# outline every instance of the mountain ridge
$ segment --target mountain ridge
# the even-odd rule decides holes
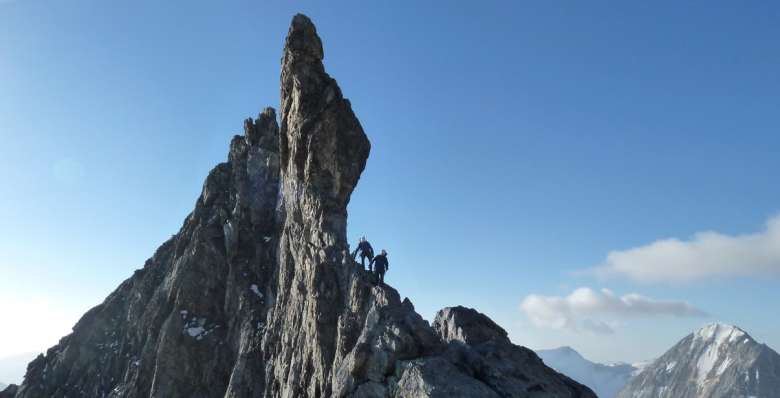
[[[625,386],[634,375],[638,368],[630,364],[625,363],[607,364],[598,363],[588,360],[572,347],[563,346],[553,349],[536,350],[536,352],[547,365],[589,387],[601,398],[614,398],[619,391]]]
[[[351,258],[346,238],[347,205],[369,158],[370,142],[335,80],[324,71],[322,43],[311,20],[299,13],[292,20],[283,51],[280,91],[280,123],[273,108],[265,108],[256,118],[244,120],[244,135],[236,135],[230,142],[228,159],[209,172],[193,211],[186,217],[180,231],[161,245],[146,263],[97,306],[88,311],[75,325],[72,333],[30,363],[22,385],[9,396],[20,398],[55,397],[333,397],[595,397],[591,390],[549,368],[531,350],[510,343],[505,331],[483,314],[465,307],[449,307],[438,312],[432,326],[415,312],[413,304],[388,285],[380,285]]]

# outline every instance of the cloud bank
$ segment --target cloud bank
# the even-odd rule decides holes
[[[521,302],[521,309],[533,324],[537,327],[581,332],[585,331],[598,334],[609,334],[614,332],[614,324],[620,320],[633,317],[662,316],[687,317],[705,316],[705,312],[685,302],[656,300],[636,294],[628,294],[619,297],[606,288],[598,291],[586,287],[575,289],[569,296],[552,296],[530,295]]]
[[[751,234],[732,236],[710,231],[697,233],[687,241],[674,238],[659,240],[646,245],[624,250],[610,252],[603,263],[594,269],[595,273],[600,276],[623,276],[639,282],[682,282],[715,277],[758,276],[780,276],[780,216],[776,216],[768,220],[763,231]]]

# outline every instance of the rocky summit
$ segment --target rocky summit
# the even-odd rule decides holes
[[[60,342],[29,364],[23,385],[9,387],[4,396],[21,398],[46,397],[555,397],[596,397],[589,389],[545,366],[533,351],[512,344],[503,329],[475,310],[459,307],[443,309],[430,326],[391,286],[375,286],[370,276],[350,258],[346,235],[348,202],[366,164],[370,149],[370,142],[335,80],[323,70],[323,46],[310,19],[296,14],[287,35],[282,60],[279,124],[275,110],[267,107],[257,118],[244,121],[244,133],[231,139],[228,160],[210,171],[192,213],[186,218],[180,231],[156,250],[153,256],[100,305],[87,312]]]

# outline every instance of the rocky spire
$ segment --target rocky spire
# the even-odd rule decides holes
[[[435,330],[415,312],[412,303],[390,286],[374,286],[371,275],[359,268],[349,255],[346,238],[347,204],[366,164],[370,146],[363,129],[335,81],[324,71],[322,45],[312,21],[300,14],[294,17],[285,43],[281,77],[281,126],[277,125],[274,109],[266,108],[257,118],[244,121],[244,135],[232,138],[228,160],[210,171],[193,212],[187,217],[180,231],[160,247],[148,262],[98,306],[88,312],[59,344],[31,363],[16,398],[113,397],[375,397],[594,397],[588,390],[543,365],[530,350],[510,344],[505,332],[482,314],[462,308],[450,309],[438,316]]]
[[[331,367],[337,358],[336,347],[340,330],[339,319],[348,315],[349,285],[355,276],[354,265],[349,261],[346,237],[346,208],[353,190],[365,166],[370,146],[367,138],[348,101],[344,99],[336,82],[324,71],[322,45],[314,26],[307,17],[299,14],[294,17],[286,41],[282,63],[281,84],[281,177],[282,181],[281,206],[284,216],[279,256],[278,294],[269,324],[269,331],[264,348],[269,361],[269,394],[322,396],[331,394]],[[363,291],[371,288],[363,285]]]
[[[336,241],[327,243],[343,243],[346,227],[346,206],[366,163],[369,154],[370,144],[348,100],[344,99],[337,83],[324,71],[322,45],[315,28],[307,16],[298,14],[293,19],[286,41],[282,63],[281,82],[281,145],[282,172],[286,195],[285,208],[294,214],[298,211],[298,194],[323,206],[319,211],[324,232],[332,232],[338,235],[327,237]]]

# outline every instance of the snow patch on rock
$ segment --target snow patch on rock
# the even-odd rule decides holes
[[[259,297],[263,299],[263,295],[260,291],[258,285],[254,284],[253,283],[250,287],[250,290]]]

